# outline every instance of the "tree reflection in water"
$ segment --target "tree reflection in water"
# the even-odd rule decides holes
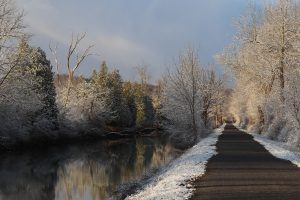
[[[15,200],[19,199],[26,200],[41,200],[45,199],[54,200],[73,200],[77,199],[92,200],[97,200],[109,198],[119,186],[126,183],[141,179],[148,170],[160,167],[168,163],[175,157],[179,155],[179,151],[173,148],[166,140],[159,138],[141,138],[134,140],[107,141],[92,143],[88,143],[77,145],[69,145],[65,147],[53,147],[44,151],[31,151],[19,153],[7,153],[0,155],[1,159],[0,168],[0,200]]]

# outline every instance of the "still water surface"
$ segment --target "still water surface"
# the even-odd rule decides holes
[[[70,145],[63,147],[52,147],[42,151],[30,151],[15,153],[4,153],[0,155],[0,199],[3,200],[91,200],[99,200],[106,199],[115,195],[117,190],[125,184],[140,180],[149,170],[161,167],[165,165],[180,154],[166,139],[158,138],[141,138],[116,141],[107,141],[88,143],[77,145]]]

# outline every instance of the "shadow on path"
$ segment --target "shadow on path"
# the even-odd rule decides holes
[[[220,199],[225,200],[275,200],[300,199],[300,169],[295,165],[290,162],[274,157],[260,144],[254,140],[252,136],[235,128],[233,125],[227,124],[217,143],[217,148],[218,154],[210,159],[208,163],[205,175],[197,179],[192,183],[196,189],[191,199],[212,200]]]

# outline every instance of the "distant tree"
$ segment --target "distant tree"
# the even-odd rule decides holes
[[[150,74],[149,74],[147,65],[145,64],[139,64],[139,65],[135,67],[138,77],[138,83],[140,84],[142,92],[145,94],[148,94],[148,90],[149,82],[151,78]]]
[[[154,88],[154,90],[151,96],[153,108],[154,108],[155,115],[155,119],[154,121],[155,125],[157,128],[161,127],[163,122],[165,118],[164,114],[163,113],[163,105],[164,97],[163,93],[165,88],[164,88],[165,86],[162,80],[158,80]]]
[[[108,125],[115,126],[128,126],[131,122],[130,114],[129,110],[128,105],[126,105],[124,100],[122,88],[122,80],[118,70],[115,70],[108,74],[107,87],[108,91],[107,96],[105,103],[105,107],[107,108],[106,115],[106,122]]]
[[[153,127],[155,118],[155,111],[153,107],[152,99],[151,97],[147,95],[148,96],[144,96],[143,100],[144,110],[145,115],[144,116],[143,125],[147,127]]]
[[[210,126],[209,122],[209,118],[212,117],[217,117],[218,113],[216,113],[218,110],[218,106],[222,104],[224,100],[224,89],[225,91],[224,85],[225,79],[222,77],[218,77],[213,69],[209,69],[211,70],[202,70],[201,85],[200,87],[202,99],[202,112],[201,114],[203,122],[206,127]]]
[[[147,95],[143,92],[143,89],[140,84],[136,89],[136,104],[137,108],[136,117],[136,125],[139,127],[152,127],[154,124],[154,119],[155,115],[154,110],[152,103],[152,99]]]
[[[155,113],[152,102],[151,93],[149,90],[149,86],[150,76],[147,70],[147,65],[143,64],[137,66],[136,69],[138,77],[138,85],[136,85],[136,104],[137,108],[136,117],[136,125],[140,127],[151,127],[154,125]]]
[[[136,85],[129,81],[127,81],[123,83],[123,92],[125,103],[128,107],[130,112],[130,116],[127,116],[131,118],[132,118],[132,122],[128,125],[131,126],[135,126],[136,124],[137,111],[136,98]]]
[[[108,92],[107,84],[108,82],[108,68],[105,62],[103,62],[100,67],[100,71],[98,72],[94,70],[92,74],[92,77],[90,82],[92,91],[93,98],[92,99],[90,108],[91,114],[97,118],[101,119],[101,114],[99,113],[104,113],[106,109],[105,104]]]

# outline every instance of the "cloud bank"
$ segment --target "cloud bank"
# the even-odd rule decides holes
[[[151,73],[154,80],[160,77],[165,70],[166,64],[170,62],[182,49],[191,44],[199,48],[200,57],[203,64],[214,62],[213,57],[217,52],[221,51],[224,46],[230,42],[235,31],[233,24],[234,19],[240,16],[245,10],[247,6],[247,1],[233,0],[208,0],[204,1],[192,0],[188,0],[184,1],[180,0],[154,0],[150,1],[146,0],[116,0],[112,1],[106,0],[88,0],[84,1],[76,0],[16,0],[18,6],[26,11],[26,23],[29,27],[29,31],[34,34],[32,41],[33,45],[40,46],[48,52],[48,45],[50,41],[55,41],[61,43],[61,56],[64,56],[64,50],[73,33],[80,33],[87,32],[87,37],[82,47],[92,44],[95,45],[94,52],[100,55],[89,59],[80,70],[80,73],[86,75],[90,74],[91,70],[98,67],[102,60],[106,60],[110,66],[119,69],[126,79],[134,79],[132,68],[140,63],[146,63],[149,67]]]

